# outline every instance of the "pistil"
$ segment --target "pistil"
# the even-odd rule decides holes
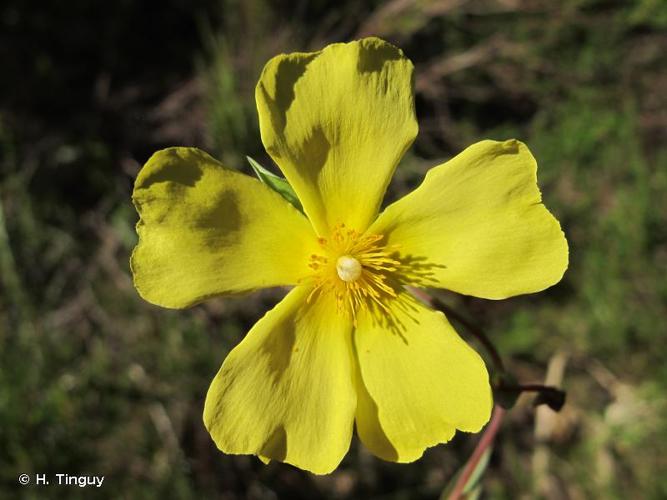
[[[340,279],[346,282],[356,281],[362,275],[362,267],[357,259],[349,255],[344,255],[339,257],[336,264],[336,270]]]

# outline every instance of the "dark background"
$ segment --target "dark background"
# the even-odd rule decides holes
[[[544,293],[494,302],[441,293],[440,298],[485,328],[520,381],[558,383],[568,391],[568,403],[560,413],[533,408],[525,396],[506,418],[483,480],[485,498],[666,498],[667,378],[666,356],[667,270],[667,5],[662,1],[540,0],[336,2],[201,1],[36,2],[4,0],[0,8],[0,498],[438,498],[473,449],[477,436],[462,435],[410,465],[389,464],[370,456],[356,441],[337,472],[321,478],[276,462],[264,467],[256,458],[225,456],[217,451],[201,423],[204,395],[225,354],[284,292],[274,290],[238,298],[213,300],[187,311],[167,311],[144,303],[133,289],[128,265],[137,217],[130,201],[133,178],[153,150],[172,145],[199,146],[234,168],[249,172],[245,154],[270,165],[259,139],[253,89],[264,62],[279,52],[316,50],[329,43],[375,34],[400,46],[415,64],[419,137],[397,171],[387,199],[407,193],[429,169],[479,139],[516,137],[527,143],[537,158],[544,201],[562,223],[570,244],[571,264],[562,282]],[[105,475],[101,490],[17,485],[19,473]]]

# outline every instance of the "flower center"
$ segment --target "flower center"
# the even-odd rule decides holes
[[[382,235],[372,234],[362,234],[355,230],[347,228],[343,223],[335,226],[329,238],[319,238],[320,252],[310,256],[309,266],[313,271],[312,278],[314,287],[308,299],[319,293],[332,293],[336,299],[338,311],[350,315],[356,324],[356,312],[363,307],[372,309],[378,307],[388,312],[387,301],[398,296],[394,286],[389,283],[397,282],[393,277],[402,265],[393,255],[396,249],[381,245]]]
[[[351,282],[356,280],[362,275],[362,266],[356,258],[348,255],[344,255],[339,257],[336,264],[336,270],[339,277],[346,282]]]

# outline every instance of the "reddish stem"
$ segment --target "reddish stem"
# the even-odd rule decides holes
[[[495,404],[492,417],[476,447],[458,478],[454,487],[447,500],[461,500],[463,498],[463,493],[468,481],[472,475],[485,452],[493,443],[498,432],[506,410]]]

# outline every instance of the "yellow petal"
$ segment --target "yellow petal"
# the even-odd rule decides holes
[[[349,448],[356,404],[352,370],[351,323],[343,316],[336,313],[334,300],[322,294],[309,303],[305,302],[310,289],[301,286],[295,288],[271,311],[254,326],[244,339],[227,357],[208,391],[204,412],[204,422],[216,444],[225,453],[258,455],[261,459],[286,462],[318,474],[328,473],[338,465]]]
[[[357,384],[363,384],[358,394],[357,430],[361,439],[371,452],[384,459],[399,462],[410,462],[420,457],[426,448],[450,440],[456,429],[471,432],[478,432],[489,420],[492,406],[492,399],[487,370],[480,356],[459,337],[442,313],[430,309],[405,294],[391,304],[390,328],[384,326],[364,310],[360,311],[354,339],[361,377]]]
[[[151,303],[174,308],[186,307],[213,295],[295,283],[310,272],[307,266],[309,253],[316,248],[315,236],[307,219],[277,194],[253,178],[228,169],[202,151],[192,148],[170,148],[155,153],[141,170],[135,182],[133,200],[141,218],[137,226],[139,242],[132,255],[131,264],[135,285],[141,296]]]
[[[388,244],[397,244],[401,254],[422,263],[422,274],[429,273],[428,285],[449,289],[460,293],[491,299],[500,299],[515,295],[540,291],[560,281],[568,265],[568,245],[559,224],[542,203],[536,176],[536,161],[524,144],[514,140],[499,142],[487,140],[474,144],[449,161],[430,170],[421,186],[386,209],[372,226],[370,232],[386,235]]]
[[[397,163],[417,134],[417,123],[415,118],[412,80],[413,66],[399,49],[377,38],[369,38],[346,44],[333,44],[318,52],[280,55],[267,62],[256,88],[256,96],[262,140],[267,150],[296,191],[307,215],[320,235],[327,235],[332,227],[340,222],[363,232],[376,216],[385,190]]]

